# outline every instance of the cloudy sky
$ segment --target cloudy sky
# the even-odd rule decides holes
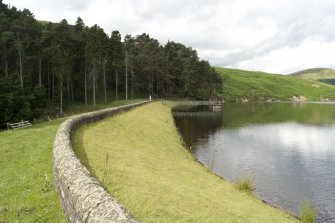
[[[73,24],[79,15],[88,26],[98,24],[109,33],[117,28],[122,34],[139,34],[146,32],[163,43],[169,40],[180,42],[197,50],[201,58],[208,60],[213,65],[286,74],[300,70],[315,67],[326,67],[335,68],[335,0],[182,0],[159,1],[155,0],[19,0],[4,0],[5,4],[10,4],[20,9],[27,8],[31,10],[37,19],[57,22],[64,18]]]

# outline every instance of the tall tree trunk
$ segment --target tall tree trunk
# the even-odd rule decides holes
[[[47,62],[47,74],[48,88],[48,101],[49,105],[51,101],[50,98],[50,92],[51,94],[50,89],[51,91],[50,86],[50,74],[49,59]]]
[[[20,85],[23,90],[23,73],[22,60],[21,45],[20,39],[18,34],[17,36],[18,40],[18,48],[19,64],[19,69]]]
[[[164,84],[165,86],[164,79],[164,78],[161,78],[161,97],[162,99],[165,95],[165,87]]]
[[[107,99],[106,86],[106,74],[105,61],[101,62],[103,63],[103,71],[104,85],[104,95],[105,103],[107,103]]]
[[[116,87],[115,85],[116,93],[116,100],[118,100],[118,73],[117,69],[115,69],[116,81]]]
[[[131,80],[132,84],[131,82],[132,86],[131,93],[131,97],[133,100],[134,86],[134,80],[133,82],[134,76],[134,72],[132,69],[132,79]]]
[[[87,106],[87,73],[86,62],[85,65],[85,72],[84,70],[85,76],[85,81],[84,83],[85,87],[84,85],[85,91],[85,106]]]
[[[52,73],[52,103],[54,101],[55,89],[55,75],[53,71]]]
[[[126,89],[126,100],[128,100],[128,54],[126,50],[126,87],[125,85]]]
[[[144,85],[145,93],[149,94],[149,84],[148,86],[146,80],[143,81],[144,83]],[[147,79],[147,69],[145,69],[145,76],[144,74],[145,79]]]
[[[38,55],[39,59],[39,86],[41,89],[42,85],[42,73],[41,75],[42,63],[41,53],[40,50]]]
[[[7,56],[5,56],[5,70],[6,78],[8,78],[9,77],[8,66]]]
[[[19,62],[17,58],[16,61],[16,72],[19,80],[20,80],[19,67]]]
[[[71,101],[74,102],[74,95],[73,86],[73,82],[71,79],[70,83],[71,91]]]
[[[66,79],[67,85],[67,93],[68,101],[70,101],[70,79],[68,75],[67,75]]]
[[[151,70],[151,94],[153,97],[154,93],[154,77],[153,70]]]
[[[10,77],[9,76],[8,68],[7,53],[7,49],[5,41],[3,45],[4,45],[4,52],[5,66],[5,70],[6,78]]]
[[[63,81],[61,77],[60,84],[60,114],[63,114]]]
[[[152,71],[148,70],[148,76],[147,77],[148,83],[147,87],[148,85],[147,89],[149,90],[147,90],[149,95],[151,95],[151,87],[150,80],[151,82],[150,78],[150,74],[151,72]]]
[[[95,88],[96,82],[95,84],[96,80],[95,82],[96,75],[95,77],[96,73],[96,63],[94,63],[93,66],[93,105],[95,110],[96,104],[96,94],[95,96],[96,91],[95,91],[96,89]]]
[[[148,94],[151,95],[152,95],[152,91],[151,78],[151,70],[149,70],[148,79]]]
[[[63,59],[62,72],[62,76],[60,78],[60,112],[62,115],[63,111],[63,77],[65,73],[65,67],[64,63],[65,63]]]
[[[157,82],[156,82],[157,84],[156,89],[156,94],[158,99],[158,97],[159,83],[158,75],[158,71],[156,75],[157,77]]]

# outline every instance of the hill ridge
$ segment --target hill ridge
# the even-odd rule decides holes
[[[335,85],[335,70],[330,68],[312,68],[303,70],[290,74],[290,75],[296,77],[303,79],[312,80],[316,81],[330,84]]]
[[[275,74],[263,72],[242,70],[231,68],[215,67],[216,71],[220,73],[223,83],[223,89],[220,96],[226,101],[293,101],[298,97],[303,96],[308,101],[322,101],[335,100],[335,86],[311,80],[304,79],[290,75]]]
[[[317,67],[315,68],[311,68],[305,69],[291,73],[288,75],[298,76],[302,74],[310,73],[313,72],[319,72],[328,71],[335,72],[335,70],[330,68],[321,67]]]

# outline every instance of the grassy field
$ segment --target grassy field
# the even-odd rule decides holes
[[[58,223],[67,222],[61,209],[59,199],[54,186],[54,180],[52,174],[52,147],[55,135],[58,127],[66,118],[62,118],[47,122],[40,123],[28,128],[0,132],[0,214],[0,223],[23,222],[35,222],[48,223],[53,222]],[[94,110],[93,106],[86,107],[82,104],[75,104],[67,107],[66,114],[75,114]],[[132,100],[124,101],[116,101],[106,104],[98,104],[96,109],[100,109],[117,106],[140,101],[141,100]]]
[[[304,70],[291,74],[293,76],[304,79],[313,80],[322,82],[335,85],[335,70],[326,68],[313,68],[315,69],[310,69]]]
[[[6,131],[0,132],[0,189],[0,222],[57,222],[67,222],[61,209],[59,200],[54,185],[52,174],[52,146],[57,128],[65,119],[59,119],[54,121],[38,124],[28,128],[11,131]]]
[[[112,195],[119,201],[138,219],[144,222],[279,222],[296,222],[297,220],[279,210],[266,205],[252,195],[238,191],[232,184],[218,177],[196,161],[194,157],[183,147],[183,143],[175,128],[170,108],[160,102],[156,102],[140,107],[128,112],[117,115],[100,122],[82,127],[74,133],[73,140],[74,149],[83,162],[90,170],[103,184]]]
[[[248,71],[233,69],[216,67],[215,69],[220,72],[223,79],[223,90],[221,94],[222,98],[227,101],[239,101],[245,99],[255,101],[276,100],[288,101],[294,96],[305,96],[310,101],[317,101],[326,99],[335,100],[335,87],[331,85],[310,80],[306,80],[288,75],[271,74],[267,73]]]

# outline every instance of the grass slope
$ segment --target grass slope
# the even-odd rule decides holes
[[[52,174],[52,164],[51,160],[52,154],[52,146],[57,129],[59,125],[65,119],[60,119],[53,121],[35,125],[29,128],[0,132],[0,188],[0,222],[67,222],[63,214],[57,194],[54,185]]]
[[[305,79],[323,82],[335,85],[335,70],[327,68],[313,68],[311,69],[304,70],[297,72],[291,74],[291,75],[296,77]]]
[[[245,99],[256,101],[273,100],[282,100],[286,101],[291,99],[294,96],[305,96],[310,101],[319,101],[327,98],[331,100],[335,100],[335,88],[334,86],[310,80],[306,80],[288,75],[271,74],[262,72],[248,71],[227,68],[215,67],[216,70],[220,73],[223,80],[223,90],[221,94],[222,98],[227,101],[239,101]]]
[[[58,223],[67,222],[61,209],[59,199],[54,186],[54,180],[52,174],[52,147],[55,135],[58,127],[65,119],[64,118],[34,125],[28,128],[0,132],[0,223],[17,222],[53,222]],[[75,104],[73,105],[68,105],[66,109],[66,114],[76,114],[94,110],[92,104],[86,107],[82,104]],[[98,104],[96,109],[100,109],[122,105],[137,102],[142,100],[131,100],[127,101],[123,100],[104,104]]]
[[[175,128],[170,107],[158,102],[139,107],[128,112],[117,115],[100,122],[82,127],[75,132],[73,138],[73,143],[75,151],[82,161],[116,199],[122,203],[136,218],[144,222],[281,222],[297,222],[292,217],[274,208],[268,206],[253,196],[247,193],[240,192],[230,183],[220,178],[198,163],[192,155],[183,147],[183,143]]]

